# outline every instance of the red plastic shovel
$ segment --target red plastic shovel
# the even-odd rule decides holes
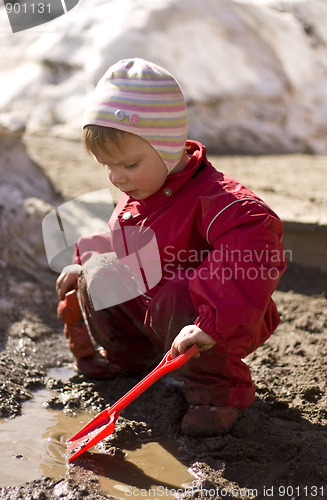
[[[127,406],[163,375],[181,366],[185,363],[199,351],[198,346],[194,345],[184,353],[171,360],[171,351],[168,352],[156,368],[129,391],[111,407],[104,410],[94,418],[67,441],[67,451],[70,455],[68,460],[71,461],[106,437],[113,433],[115,428],[115,424],[122,410]]]

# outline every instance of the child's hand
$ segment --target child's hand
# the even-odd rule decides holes
[[[77,282],[79,275],[79,273],[70,273],[62,272],[59,276],[56,282],[56,289],[58,296],[60,300],[64,299],[66,293],[73,289],[77,287]]]
[[[214,346],[216,343],[211,337],[195,325],[186,325],[180,332],[173,341],[171,349],[171,357],[174,358],[180,354],[184,352],[193,345],[195,344],[199,347],[200,351],[207,350]]]

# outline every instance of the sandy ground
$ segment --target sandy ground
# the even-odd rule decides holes
[[[257,388],[256,400],[229,434],[218,438],[196,439],[186,438],[181,434],[179,424],[186,406],[181,387],[158,382],[127,408],[114,436],[101,449],[108,456],[108,469],[113,455],[108,452],[124,447],[127,442],[172,437],[188,453],[194,476],[193,489],[184,493],[184,498],[254,498],[327,499],[326,428],[327,417],[326,372],[327,336],[327,275],[317,270],[290,265],[275,293],[275,299],[283,322],[272,337],[248,359]],[[31,397],[32,391],[44,385],[47,372],[50,367],[62,365],[72,360],[56,318],[55,275],[49,271],[34,279],[24,272],[7,266],[1,269],[0,298],[6,297],[7,292],[16,294],[18,307],[12,312],[9,328],[2,331],[0,339],[0,417],[12,417],[20,413],[22,403]],[[80,144],[74,143],[51,143],[29,138],[30,150],[64,198],[69,199],[106,186],[105,173],[81,152]],[[95,474],[96,458],[90,468],[90,454],[86,454],[66,476],[57,481],[44,477],[30,483],[0,488],[0,499],[43,499],[52,498],[75,499],[86,497],[93,499],[109,498],[100,491]],[[48,401],[51,407],[63,410],[91,408],[99,411],[115,401],[137,382],[132,378],[93,382],[77,374],[68,383],[57,383],[57,396]],[[18,295],[21,288],[30,290],[30,294]],[[310,157],[304,157],[310,169]],[[222,163],[228,167],[227,157]]]

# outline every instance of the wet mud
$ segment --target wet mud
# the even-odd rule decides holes
[[[221,437],[196,439],[183,436],[180,431],[180,422],[186,407],[182,386],[168,376],[158,381],[122,412],[117,422],[115,432],[95,448],[84,454],[71,465],[63,464],[56,478],[41,470],[29,479],[23,475],[20,484],[0,484],[0,499],[37,498],[119,498],[148,494],[150,498],[159,498],[154,487],[162,486],[161,496],[168,498],[169,491],[177,490],[181,498],[250,498],[327,498],[327,466],[325,456],[327,441],[326,431],[327,411],[326,380],[327,322],[326,275],[290,265],[274,296],[282,319],[280,327],[266,343],[248,358],[257,387],[256,401],[245,413],[231,432]],[[12,310],[10,326],[1,335],[2,349],[0,357],[0,414],[3,419],[18,419],[26,401],[31,401],[45,389],[51,392],[42,404],[50,410],[70,416],[74,424],[71,433],[82,427],[78,416],[91,417],[118,399],[130,389],[141,377],[120,378],[110,381],[92,381],[74,372],[68,380],[60,375],[48,378],[53,367],[67,366],[72,360],[62,330],[55,317],[56,300],[51,291],[54,279],[49,273],[47,286],[36,281],[30,283],[44,300],[39,306],[27,296],[21,301],[19,310]],[[172,458],[190,469],[189,480],[180,484],[168,478],[155,479],[150,467],[154,452],[150,448],[145,453],[151,461],[137,466],[128,455],[132,450],[168,439],[176,444],[175,450],[168,452]],[[12,454],[20,465],[24,462],[24,453],[17,452],[13,445]],[[20,271],[16,276],[17,286],[31,279]],[[55,444],[64,452],[64,443],[60,441],[60,430]],[[111,480],[115,483],[114,495],[106,483]],[[36,414],[33,422],[37,430],[39,420]],[[176,465],[170,467],[172,478]],[[11,277],[15,270],[7,270]],[[33,432],[30,430],[33,447]]]

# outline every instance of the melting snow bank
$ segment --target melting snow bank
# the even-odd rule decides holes
[[[4,51],[0,104],[5,112],[15,111],[26,121],[28,132],[46,130],[68,137],[80,136],[81,120],[87,97],[107,67],[119,59],[138,56],[146,58],[166,67],[176,76],[184,90],[189,107],[190,128],[189,137],[201,140],[211,149],[217,152],[266,154],[270,153],[305,152],[327,154],[325,135],[327,124],[327,87],[325,83],[327,64],[327,37],[325,26],[327,7],[325,0],[302,1],[212,0],[160,0],[156,2],[149,0],[81,0],[76,7],[65,15],[39,28],[11,35],[6,34],[7,24],[3,7],[0,19],[1,41]]]

